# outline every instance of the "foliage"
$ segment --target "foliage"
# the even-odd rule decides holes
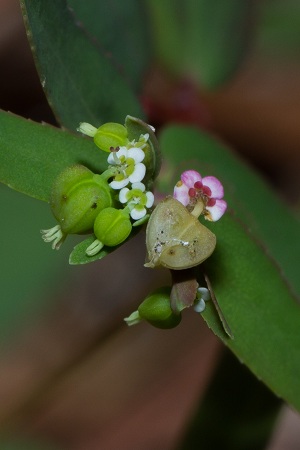
[[[137,139],[145,130],[144,120],[145,116],[140,100],[145,75],[154,60],[176,79],[190,78],[206,90],[218,88],[231,77],[243,58],[249,41],[251,17],[254,10],[254,2],[237,0],[210,2],[206,0],[196,1],[156,2],[151,0],[122,2],[91,2],[87,8],[78,0],[55,0],[41,4],[37,1],[21,0],[21,6],[41,81],[51,107],[61,128],[35,123],[5,112],[0,112],[0,181],[13,189],[36,199],[49,203],[51,188],[60,171],[73,164],[81,164],[100,174],[107,169],[107,155],[96,147],[92,140],[75,132],[81,121],[88,121],[97,127],[106,122],[125,122],[131,139]],[[205,270],[209,275],[218,301],[234,335],[234,340],[228,337],[212,304],[208,303],[202,317],[213,331],[253,373],[275,393],[300,411],[300,364],[298,356],[300,349],[300,283],[298,273],[300,249],[299,221],[260,176],[229,148],[208,132],[188,126],[169,124],[158,132],[164,165],[157,182],[158,190],[170,195],[183,170],[193,168],[205,176],[214,175],[222,180],[229,209],[220,223],[207,225],[217,235],[217,249],[204,264]],[[91,236],[78,244],[71,254],[70,264],[82,264],[103,258],[118,247],[105,247],[96,256],[88,257],[85,252],[95,238]],[[150,188],[159,171],[161,161],[154,133],[151,137],[151,154],[148,164],[151,175],[147,181]],[[17,231],[22,240],[23,227]],[[128,238],[133,237],[139,230],[135,229]]]

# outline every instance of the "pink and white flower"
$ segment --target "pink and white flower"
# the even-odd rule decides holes
[[[224,190],[220,181],[215,176],[209,176],[202,178],[198,172],[194,170],[189,170],[182,173],[180,181],[176,185],[174,189],[173,197],[179,201],[185,206],[190,207],[194,207],[200,200],[203,204],[203,213],[206,219],[212,221],[216,221],[220,219],[227,209],[227,203],[223,200]]]

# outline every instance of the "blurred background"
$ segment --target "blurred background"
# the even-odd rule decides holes
[[[162,271],[154,272],[143,267],[145,253],[143,233],[106,258],[89,266],[69,267],[68,256],[76,240],[67,241],[59,252],[54,252],[40,240],[39,230],[54,224],[48,205],[12,191],[5,186],[0,186],[1,205],[3,209],[1,228],[0,377],[0,409],[1,449],[69,449],[73,450],[116,449],[174,449],[182,437],[225,351],[200,318],[186,312],[180,327],[167,332],[155,329],[145,324],[128,329],[123,321],[154,287],[169,283],[169,273]],[[226,82],[216,88],[205,88],[191,76],[177,77],[162,62],[160,55],[152,61],[144,77],[141,98],[151,123],[159,127],[170,121],[192,123],[216,134],[265,176],[283,198],[295,211],[299,211],[300,107],[300,2],[293,0],[264,0],[256,3],[244,26],[248,28],[247,43],[238,66]],[[0,0],[0,108],[39,122],[56,123],[41,86],[27,39],[18,0]],[[300,448],[299,416],[285,406],[281,410],[275,431],[267,445],[267,450]],[[129,268],[133,278],[127,276]]]

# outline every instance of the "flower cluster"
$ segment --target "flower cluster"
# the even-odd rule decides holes
[[[186,206],[191,213],[197,217],[203,214],[206,220],[213,221],[219,220],[225,212],[227,208],[227,203],[223,200],[224,192],[223,186],[219,180],[213,176],[207,176],[203,178],[201,176],[196,170],[189,170],[182,173],[180,181],[175,185],[173,197]]]
[[[42,230],[42,237],[45,242],[51,242],[54,249],[58,249],[68,234],[75,234],[94,233],[96,239],[85,250],[86,255],[93,256],[99,252],[104,245],[112,247],[121,244],[130,234],[133,226],[137,226],[146,221],[149,217],[148,211],[154,203],[154,197],[151,191],[146,192],[146,182],[151,179],[152,161],[152,142],[149,135],[150,131],[149,126],[138,119],[127,116],[124,126],[117,123],[106,123],[97,128],[87,123],[81,123],[78,130],[84,134],[93,138],[95,144],[103,151],[108,153],[107,168],[102,174],[95,174],[86,167],[78,164],[66,168],[58,176],[53,184],[49,201],[51,206],[52,212],[59,224],[50,229]],[[129,141],[128,134],[136,138]]]
[[[93,138],[97,146],[105,151],[109,151],[108,161],[108,169],[100,176],[109,181],[109,186],[114,190],[120,190],[119,195],[119,201],[130,213],[131,218],[140,223],[141,219],[147,218],[147,210],[153,206],[154,198],[152,192],[146,192],[146,187],[142,182],[146,174],[146,167],[144,163],[145,155],[144,149],[149,139],[149,133],[141,134],[138,140],[129,141],[126,130],[122,125],[109,123],[104,125],[98,129],[87,123],[81,123],[79,129],[83,133]],[[115,147],[109,144],[121,143]]]
[[[117,148],[112,150],[107,160],[111,168],[115,168],[115,172],[113,176],[113,180],[109,184],[111,188],[116,190],[121,189],[128,185],[130,183],[136,183],[142,181],[145,175],[146,171],[146,166],[141,162],[145,159],[145,154],[142,149],[137,147],[133,147],[129,149],[126,147]]]

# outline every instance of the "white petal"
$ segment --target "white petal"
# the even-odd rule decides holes
[[[113,152],[110,152],[110,153],[107,159],[108,164],[112,165],[116,165],[116,163],[114,159]]]
[[[122,156],[125,156],[126,159],[128,156],[128,150],[125,146],[121,146],[123,147],[120,147],[118,151],[116,153],[119,158]]]
[[[137,189],[143,192],[145,191],[145,185],[143,183],[139,182],[134,182],[136,183],[132,183],[132,189]]]
[[[139,148],[135,147],[134,147],[128,150],[127,158],[133,158],[136,163],[141,163],[145,157],[145,154],[143,150]]]
[[[127,148],[123,146],[124,147],[120,147],[120,149],[116,152],[110,152],[110,153],[107,160],[109,164],[113,165],[117,165],[119,163],[116,163],[114,156],[115,154],[119,159],[121,156],[125,156],[126,159],[128,152]]]
[[[141,182],[144,177],[146,172],[146,168],[144,164],[143,163],[140,163],[136,164],[133,172],[129,177],[129,181],[132,183]]]
[[[219,199],[223,198],[224,194],[224,189],[221,183],[216,177],[212,176],[207,176],[202,179],[203,186],[208,186],[211,191],[211,197],[214,198]]]
[[[189,193],[188,195],[189,189],[185,184],[180,185],[182,186],[175,186],[174,189],[173,197],[180,202],[185,206],[187,206],[190,200]]]
[[[130,213],[130,217],[131,216],[133,220],[138,220],[142,218],[146,215],[147,212],[145,208],[140,209],[142,208],[136,209],[138,208],[133,208]]]
[[[112,189],[117,190],[124,188],[129,182],[129,179],[127,178],[123,179],[125,180],[115,181],[115,180],[110,183],[109,184]]]
[[[202,177],[201,176],[197,171],[193,170],[188,170],[184,172],[183,172],[181,176],[181,181],[189,188],[193,188],[195,183],[198,181],[202,181]]]
[[[152,192],[148,191],[146,194],[147,199],[146,208],[148,208],[152,207],[152,206],[154,202],[154,196]]]
[[[218,200],[217,198],[215,205],[211,207],[207,206],[206,209],[209,213],[209,214],[204,217],[208,220],[212,221],[216,221],[220,219],[225,212],[227,207],[227,203],[223,200]]]
[[[128,201],[127,196],[128,191],[129,193],[129,189],[125,187],[124,189],[123,187],[119,193],[119,201],[122,203],[126,203]]]

